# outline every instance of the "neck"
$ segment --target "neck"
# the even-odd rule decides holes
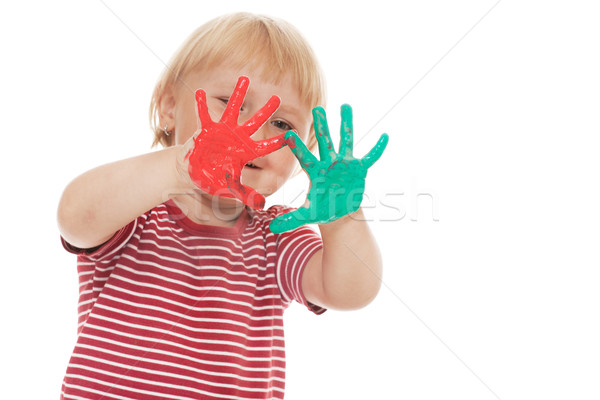
[[[196,223],[206,225],[229,227],[234,225],[245,208],[244,204],[237,200],[233,199],[214,196],[203,193],[194,192],[189,194],[177,195],[172,199],[175,203],[186,215],[191,220]]]

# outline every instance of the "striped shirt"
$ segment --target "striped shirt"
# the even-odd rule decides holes
[[[295,299],[318,315],[326,310],[306,302],[301,290],[301,274],[311,256],[323,246],[316,231],[306,226],[276,236],[268,228],[269,221],[286,211],[281,205],[265,210],[246,209],[232,227],[219,227],[197,224],[186,218],[170,200],[154,208],[119,231],[110,241],[91,253],[79,251],[63,241],[66,249],[77,253],[80,286],[78,338],[63,383],[61,399],[161,399],[282,399],[284,394],[285,364],[283,311]]]

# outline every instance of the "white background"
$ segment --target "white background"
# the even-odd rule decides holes
[[[412,1],[327,2],[323,1],[214,1],[128,1],[80,1],[24,2],[0,6],[0,73],[2,220],[0,287],[0,398],[5,399],[58,399],[62,379],[76,336],[77,279],[74,258],[61,249],[54,214],[62,189],[75,176],[97,165],[149,151],[151,138],[146,111],[153,86],[166,61],[189,33],[203,22],[227,12],[245,10],[282,17],[296,25],[314,46],[329,80],[329,124],[337,130],[339,105],[345,101],[354,107],[357,156],[367,152],[382,132],[390,133],[390,147],[369,173],[366,206],[385,258],[384,288],[369,307],[355,312],[329,312],[317,318],[298,305],[286,312],[288,362],[287,399],[600,399],[599,180],[600,89],[599,14],[592,1]],[[300,177],[285,190],[288,198],[305,183]]]

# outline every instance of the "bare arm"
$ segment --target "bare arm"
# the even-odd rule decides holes
[[[279,106],[281,100],[275,95],[244,124],[239,127],[237,120],[250,80],[242,75],[239,79],[230,101],[219,122],[212,121],[206,102],[206,93],[200,88],[195,96],[202,129],[189,138],[183,146],[173,146],[164,150],[108,164],[88,171],[71,182],[64,191],[58,210],[58,225],[64,240],[79,248],[90,248],[102,244],[121,228],[145,212],[166,200],[169,194],[187,192],[198,188],[210,194],[216,194],[222,189],[228,189],[232,195],[252,206],[261,208],[265,198],[251,188],[243,187],[240,177],[241,169],[214,168],[220,162],[228,160],[225,165],[243,165],[254,158],[263,156],[279,149],[285,144],[283,136],[257,141],[249,139],[271,116]],[[260,198],[257,204],[249,203],[255,198]],[[222,146],[225,140],[231,144],[226,147]],[[258,196],[244,195],[247,191]]]
[[[65,240],[76,247],[89,248],[102,244],[121,228],[148,210],[165,201],[169,193],[185,189],[185,184],[177,170],[177,156],[181,146],[174,146],[163,150],[107,164],[91,170],[74,179],[64,190],[58,209],[58,223],[61,234]]]
[[[373,148],[363,157],[359,159],[353,156],[352,108],[348,105],[342,105],[341,112],[340,146],[336,154],[330,135],[324,108],[320,107],[313,108],[314,124],[318,142],[320,159],[316,158],[294,132],[290,131],[285,135],[288,145],[310,178],[311,184],[305,204],[296,210],[277,217],[270,224],[271,231],[275,233],[285,232],[307,223],[319,223],[324,248],[312,256],[303,272],[302,289],[307,300],[314,304],[335,309],[354,309],[364,307],[375,298],[381,284],[381,255],[360,207],[364,192],[367,170],[379,159],[388,142],[388,134],[383,134]]]
[[[355,213],[347,216],[325,225],[319,225],[323,241],[323,249],[313,255],[304,271],[302,279],[302,288],[305,296],[309,302],[328,308],[342,310],[348,310],[362,308],[371,302],[377,294],[381,285],[382,263],[378,246],[360,209]]]

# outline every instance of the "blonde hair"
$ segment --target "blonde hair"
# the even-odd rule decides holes
[[[173,144],[173,135],[167,135],[160,124],[159,118],[159,102],[166,88],[174,88],[176,83],[183,82],[183,78],[187,73],[201,69],[210,69],[225,61],[234,67],[241,67],[247,65],[262,72],[261,78],[277,83],[290,73],[293,83],[297,88],[300,98],[311,108],[318,105],[325,106],[326,98],[325,80],[313,50],[297,29],[285,21],[261,15],[246,13],[234,13],[214,19],[206,23],[193,32],[174,55],[158,80],[151,99],[150,110],[150,124],[154,134],[153,146],[160,144],[167,147]],[[312,150],[318,145],[311,125],[307,146]]]

